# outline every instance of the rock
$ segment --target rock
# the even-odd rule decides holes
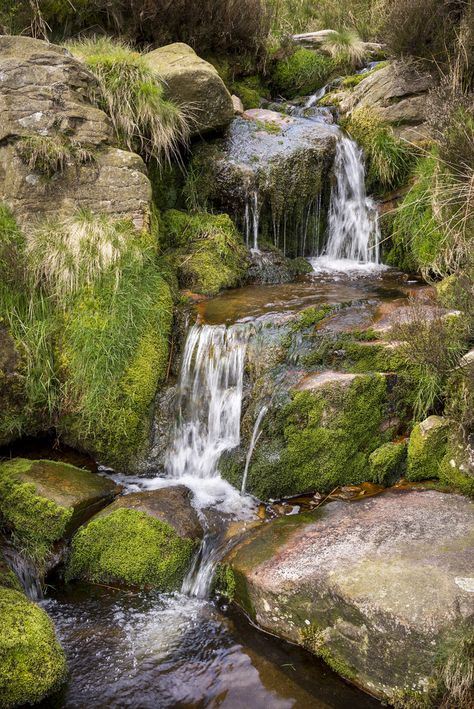
[[[69,163],[63,171],[48,178],[29,168],[21,159],[17,153],[14,145],[0,148],[0,199],[11,207],[20,225],[30,225],[31,221],[60,215],[67,216],[75,213],[79,208],[89,210],[97,214],[107,214],[116,219],[131,219],[138,229],[149,227],[149,206],[151,198],[151,188],[143,161],[138,155],[109,146],[97,153],[91,162],[81,165]]]
[[[325,52],[325,43],[333,34],[337,34],[335,30],[330,29],[318,30],[320,31],[292,35],[291,39],[298,46],[308,49],[313,49]],[[384,55],[384,45],[376,42],[360,42],[363,48],[366,56],[376,57],[378,58]]]
[[[110,505],[96,515],[96,519],[112,514],[119,509],[129,509],[142,512],[167,524],[173,528],[180,537],[194,540],[203,538],[203,531],[198,516],[192,505],[192,493],[186,486],[182,485],[171,486],[156,490],[129,494],[119,497]]]
[[[419,700],[421,707],[430,684],[444,677],[442,660],[454,655],[472,635],[474,616],[474,593],[472,533],[474,521],[474,505],[463,497],[431,491],[390,492],[356,502],[332,502],[312,513],[277,519],[251,532],[230,553],[226,560],[233,574],[234,600],[264,630],[304,646],[322,658],[339,674],[390,703]]]
[[[231,96],[215,68],[209,63],[199,57],[190,46],[182,43],[175,43],[157,49],[143,56],[151,68],[161,76],[166,84],[166,93],[169,98],[189,111],[193,123],[192,134],[195,135],[218,130],[227,126],[233,118],[234,108]]]
[[[78,578],[96,583],[116,584],[133,587],[152,588],[165,592],[179,589],[196,547],[203,534],[199,521],[190,501],[190,491],[182,485],[149,492],[126,495],[98,514],[84,527],[78,531],[74,538],[65,574],[68,580]]]
[[[308,261],[302,257],[293,259],[290,259],[284,256],[281,251],[274,249],[272,250],[261,249],[257,250],[251,250],[250,259],[250,265],[246,277],[247,283],[256,284],[273,284],[291,282],[298,276],[313,271],[312,267]]]
[[[400,442],[390,442],[386,443],[371,453],[369,457],[370,473],[370,478],[373,482],[384,485],[394,482],[397,478],[401,477],[404,471],[404,464],[406,457],[407,450],[406,441]]]
[[[76,142],[86,145],[98,146],[112,141],[112,130],[110,122],[104,112],[92,106],[86,99],[87,88],[93,85],[97,85],[97,81],[89,71],[64,48],[38,40],[21,36],[0,36],[0,143],[15,138],[36,135],[47,136],[59,133],[67,135]]]
[[[244,113],[244,106],[242,100],[237,96],[233,95],[231,96],[235,114],[240,115]]]
[[[342,114],[348,114],[360,108],[367,107],[375,110],[380,119],[393,125],[396,133],[401,137],[409,140],[413,138],[426,138],[428,133],[424,124],[428,117],[428,106],[427,97],[428,93],[435,85],[433,77],[428,73],[419,69],[414,63],[400,62],[391,62],[385,67],[373,73],[357,85],[355,89],[339,102],[339,108]]]
[[[437,478],[439,473],[439,466],[446,452],[447,441],[449,426],[449,422],[445,419],[439,416],[431,416],[422,422],[415,425],[411,434],[408,446],[407,473],[407,479],[414,481],[433,478]]]
[[[93,75],[63,48],[30,38],[2,36],[0,42],[0,142],[0,200],[8,205],[21,225],[30,226],[32,221],[46,217],[70,215],[80,209],[86,209],[98,214],[106,213],[112,217],[132,219],[137,228],[149,227],[151,188],[144,163],[138,155],[111,147],[113,133],[109,119],[104,112],[91,105],[86,98],[87,91],[98,82]],[[42,174],[38,168],[31,167],[21,150],[25,140],[33,138],[60,143],[69,146],[80,146],[86,150],[88,158],[80,159],[71,150],[63,168],[50,175]]]
[[[469,441],[464,440],[458,431],[455,428],[449,435],[444,458],[441,460],[438,471],[438,475],[441,483],[446,485],[450,488],[474,498],[474,449],[472,439]]]
[[[90,472],[67,464],[50,461],[35,461],[17,458],[0,465],[0,516],[3,527],[13,534],[15,543],[26,555],[34,559],[39,575],[43,576],[50,567],[55,545],[68,539],[81,524],[113,499],[121,489],[110,480]]]
[[[249,247],[255,246],[255,231],[264,236],[256,245],[264,250],[265,242],[283,250],[285,256],[294,257],[306,254],[310,248],[310,235],[317,232],[321,217],[329,202],[330,178],[335,152],[336,130],[328,125],[263,109],[253,109],[234,119],[223,138],[195,146],[193,162],[194,173],[197,177],[194,189],[200,201],[210,203],[216,210],[228,212],[242,231]],[[318,211],[318,197],[321,196],[321,210]]]
[[[53,625],[45,611],[30,601],[21,593],[13,589],[0,588],[0,626],[2,630],[0,634],[0,706],[7,709],[28,704],[35,704],[59,688],[66,678],[67,667],[64,653],[56,638]]]

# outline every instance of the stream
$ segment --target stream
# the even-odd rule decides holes
[[[407,300],[409,288],[397,275],[379,264],[380,233],[375,204],[365,193],[363,157],[355,142],[339,134],[335,165],[336,177],[331,196],[326,247],[310,259],[315,271],[293,283],[275,286],[253,286],[227,291],[196,306],[196,323],[189,330],[181,364],[174,429],[162,473],[146,477],[110,475],[131,491],[153,489],[182,483],[193,491],[193,502],[205,531],[203,542],[178,594],[124,592],[118,589],[76,585],[52,588],[43,604],[52,618],[67,654],[70,671],[69,681],[61,693],[38,706],[65,709],[132,707],[136,709],[175,707],[198,708],[202,707],[303,708],[360,709],[381,706],[377,701],[344,682],[320,661],[300,649],[256,631],[247,620],[210,595],[216,565],[233,542],[224,532],[232,522],[244,525],[255,520],[258,501],[245,493],[245,479],[240,492],[219,476],[218,465],[221,454],[239,445],[246,347],[254,318],[294,312],[311,305],[359,301],[364,304],[361,318],[385,301]],[[245,212],[245,234],[248,247],[258,251],[258,194],[252,194]],[[247,468],[265,411],[263,407],[255,424]]]

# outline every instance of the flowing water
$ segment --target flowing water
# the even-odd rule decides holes
[[[341,133],[337,143],[335,163],[335,173],[336,181],[332,191],[329,211],[327,244],[322,255],[314,263],[315,270],[340,270],[345,271],[365,267],[380,267],[380,229],[377,208],[372,198],[367,196],[365,185],[365,171],[362,151],[352,139]]]
[[[252,458],[253,452],[260,436],[260,430],[261,424],[268,410],[267,406],[263,405],[259,412],[255,421],[250,443],[246,459],[241,489],[242,494],[244,494],[246,490],[246,485],[249,467]]]

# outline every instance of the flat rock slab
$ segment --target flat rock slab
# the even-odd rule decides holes
[[[266,630],[308,647],[318,654],[334,658],[341,667],[348,668],[346,676],[374,694],[392,699],[401,691],[423,691],[434,674],[437,654],[451,634],[471,632],[474,615],[474,503],[467,498],[433,491],[389,491],[378,496],[354,503],[333,502],[311,514],[277,519],[253,532],[230,553],[229,560],[236,578],[236,601]]]
[[[143,512],[157,519],[170,525],[177,533],[181,537],[195,540],[203,537],[203,531],[197,514],[191,503],[192,497],[191,491],[183,484],[151,491],[133,493],[119,497],[105,509],[99,513],[96,517],[108,516],[117,510],[125,508]]]

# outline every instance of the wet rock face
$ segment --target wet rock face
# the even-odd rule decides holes
[[[175,43],[157,49],[145,55],[146,60],[151,68],[165,80],[167,96],[179,105],[183,106],[190,112],[193,136],[227,127],[234,115],[234,105],[231,96],[215,68],[209,63],[199,57],[192,48],[183,43]]]
[[[436,664],[453,637],[462,637],[471,632],[474,618],[474,554],[473,550],[474,506],[466,498],[432,491],[390,492],[356,503],[331,503],[311,514],[278,519],[256,530],[231,552],[228,559],[235,577],[235,599],[262,628],[306,647],[322,657],[340,673],[375,694],[393,700],[407,693],[425,693],[432,679],[442,675],[442,667]]]
[[[329,199],[331,171],[334,157],[337,131],[331,126],[262,109],[254,109],[233,120],[224,138],[196,146],[193,164],[197,182],[194,188],[200,199],[230,213],[240,227],[250,247],[255,246],[255,230],[259,232],[258,246],[264,246],[265,242],[273,244],[283,250],[287,256],[298,256],[310,253],[317,245],[310,243],[315,234],[323,232],[320,223]]]
[[[139,229],[148,225],[149,206],[151,190],[144,163],[139,156],[112,147],[113,133],[109,119],[104,112],[91,105],[86,98],[86,91],[97,84],[95,77],[63,48],[30,38],[2,36],[0,40],[0,190],[0,199],[11,208],[20,224],[31,224],[31,220],[49,216],[68,215],[80,208],[107,214],[115,218],[130,218]],[[57,141],[64,146],[71,148],[62,168],[51,175],[45,175],[26,159],[22,147],[27,140]],[[79,147],[87,152],[87,159],[76,158]]]
[[[414,140],[426,137],[427,133],[424,124],[428,117],[427,93],[434,87],[434,79],[429,73],[421,71],[412,63],[392,62],[385,67],[373,73],[365,79],[347,96],[342,98],[339,107],[342,114],[346,114],[363,107],[368,107],[375,110],[377,114],[382,120],[393,124],[396,132],[399,136],[408,140]]]

